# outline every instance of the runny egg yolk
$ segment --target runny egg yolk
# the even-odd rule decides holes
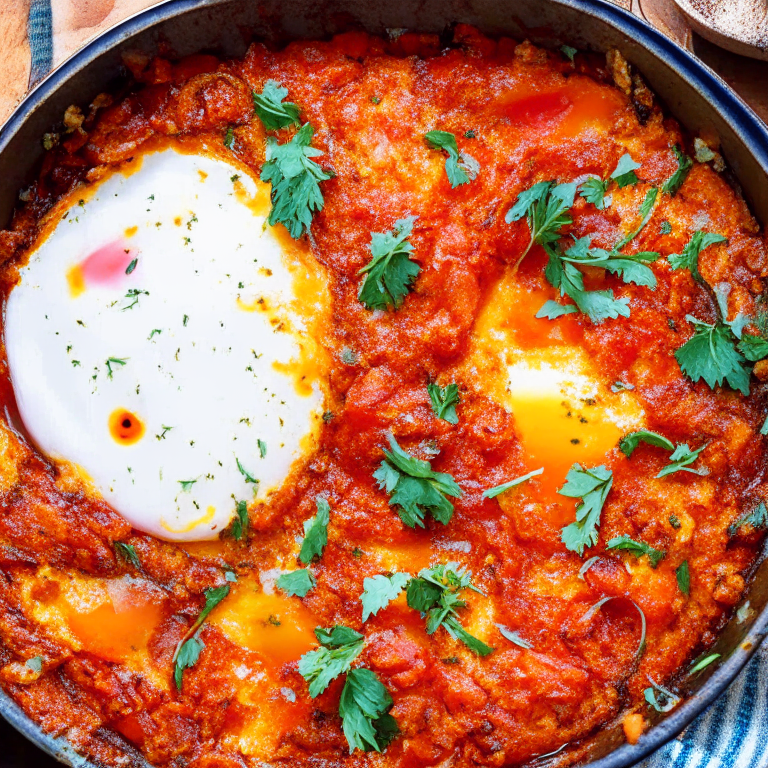
[[[234,642],[259,654],[267,667],[278,667],[286,663],[298,660],[303,654],[317,645],[313,631],[319,622],[296,598],[290,598],[278,593],[268,594],[257,584],[243,579],[234,585],[228,597],[210,617],[210,623],[216,625]]]
[[[482,391],[513,414],[518,438],[527,457],[527,471],[543,468],[544,472],[526,487],[527,492],[545,504],[557,503],[570,517],[576,501],[558,494],[569,470],[576,462],[587,468],[602,465],[624,433],[643,426],[643,411],[631,391],[613,392],[591,363],[568,318],[552,321],[535,317],[536,312],[550,296],[532,286],[524,285],[510,270],[494,288],[477,322],[471,349],[460,375],[464,381],[480,381]]]
[[[118,444],[127,445],[131,445],[137,442],[143,437],[145,430],[144,426],[140,419],[133,413],[124,409],[118,409],[113,411],[109,418],[109,430],[111,435]]]

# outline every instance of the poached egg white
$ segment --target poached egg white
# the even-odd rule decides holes
[[[234,165],[213,157],[168,149],[147,155],[84,192],[76,191],[52,216],[45,236],[35,247],[6,303],[5,340],[11,377],[23,423],[40,450],[52,459],[74,463],[106,500],[136,528],[165,539],[184,541],[216,538],[233,517],[237,501],[261,498],[284,481],[294,463],[310,450],[324,411],[325,356],[314,332],[330,313],[325,277],[309,251],[268,227],[269,187]]]

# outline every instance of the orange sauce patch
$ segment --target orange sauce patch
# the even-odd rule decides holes
[[[144,424],[135,414],[125,409],[118,409],[113,411],[109,418],[109,431],[115,441],[122,445],[133,445],[143,437],[145,430]]]
[[[86,289],[85,281],[82,268],[78,265],[76,265],[67,270],[66,277],[71,297],[75,298],[81,295]]]
[[[162,597],[154,590],[148,590],[139,583],[122,583],[117,594],[112,594],[109,600],[95,609],[82,614],[72,605],[68,605],[67,618],[69,628],[86,650],[113,661],[120,661],[146,649],[147,643],[155,627],[159,625],[162,617]]]

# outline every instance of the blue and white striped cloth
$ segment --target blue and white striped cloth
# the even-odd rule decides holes
[[[641,763],[637,768],[768,768],[768,646],[764,645],[721,698],[681,734]],[[34,85],[50,70],[52,63],[52,23],[51,0],[32,0],[28,23],[28,32],[32,56],[30,85]]]

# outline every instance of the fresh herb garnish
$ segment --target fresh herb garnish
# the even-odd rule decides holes
[[[619,444],[620,449],[629,459],[641,441],[650,445],[660,447],[670,451],[675,451],[675,444],[667,438],[657,433],[643,429],[628,434],[622,438]]]
[[[284,101],[288,94],[288,89],[283,87],[277,82],[273,80],[267,80],[261,94],[252,93],[255,112],[263,124],[266,130],[274,131],[294,125],[300,126],[299,114],[300,110],[296,104]]]
[[[693,278],[701,284],[705,284],[704,279],[700,273],[698,263],[701,252],[712,245],[720,243],[727,242],[727,238],[719,234],[706,232],[703,230],[698,230],[693,234],[691,238],[685,246],[681,254],[669,254],[668,259],[670,266],[673,270],[684,268],[689,269]]]
[[[125,295],[125,298],[131,302],[125,306],[121,308],[121,311],[125,311],[131,309],[139,303],[139,297],[142,295],[149,295],[148,291],[141,289],[129,289]]]
[[[365,643],[363,635],[343,625],[337,625],[329,629],[317,628],[313,631],[321,645],[318,649],[306,653],[299,659],[298,670],[309,685],[309,695],[314,698],[323,693],[335,678],[349,671],[351,665],[363,650]]]
[[[703,450],[707,447],[708,443],[706,443],[696,450],[691,450],[687,444],[679,444],[669,458],[670,463],[659,472],[656,477],[660,478],[679,471],[684,471],[703,476],[708,474],[707,468],[703,467],[697,470],[689,467],[689,465],[695,462]]]
[[[650,566],[655,569],[660,561],[665,557],[666,553],[665,551],[655,549],[647,543],[634,540],[627,536],[623,535],[609,540],[606,544],[606,550],[621,550],[626,551],[638,558],[644,555],[648,556]]]
[[[452,133],[440,130],[433,130],[424,135],[431,148],[447,151],[448,155],[445,162],[446,173],[453,189],[476,178],[479,172],[479,163],[467,154],[459,152],[455,135]]]
[[[305,597],[308,592],[315,586],[316,582],[315,578],[311,572],[307,569],[299,569],[291,572],[282,574],[276,581],[276,586],[283,591],[289,596]]]
[[[187,492],[191,491],[192,487],[197,481],[197,479],[190,480],[184,480],[178,481],[181,487],[181,492]]]
[[[410,527],[424,527],[424,518],[427,510],[436,521],[447,524],[453,515],[454,507],[447,497],[461,497],[461,489],[450,474],[432,471],[430,463],[412,456],[400,448],[393,435],[389,433],[388,438],[391,450],[384,450],[385,459],[372,476],[378,481],[379,488],[389,493],[389,506],[396,506],[398,514],[403,522]]]
[[[141,570],[141,562],[134,546],[120,541],[116,541],[113,546],[118,557],[138,570]]]
[[[262,459],[266,457],[267,453],[267,446],[266,442],[260,439],[257,439],[257,444],[260,456]]]
[[[530,472],[524,475],[502,484],[486,490],[482,493],[484,498],[493,498],[518,485],[534,477],[542,474],[544,470],[543,466],[542,468]]]
[[[692,666],[688,673],[689,678],[700,672],[721,657],[721,654],[717,653],[713,653],[703,657]]]
[[[560,50],[572,63],[574,60],[574,58],[578,51],[577,49],[567,45],[560,46]]]
[[[660,234],[665,235],[672,233],[672,227],[669,221],[666,220],[661,223],[660,228]]]
[[[506,626],[497,623],[496,626],[499,630],[502,636],[514,644],[525,649],[532,649],[533,645],[521,638],[518,633],[510,630]]]
[[[674,196],[683,184],[693,166],[693,160],[680,151],[679,146],[675,145],[672,150],[677,161],[678,167],[671,177],[666,180],[662,187],[662,192]]]
[[[233,128],[231,126],[227,128],[223,142],[224,146],[229,149],[233,149],[234,145],[235,137]]]
[[[245,469],[239,459],[236,456],[236,461],[237,467],[240,473],[244,478],[246,483],[254,484],[254,485],[258,486],[260,481],[257,479],[249,472]]]
[[[204,590],[205,605],[195,621],[178,644],[172,660],[174,664],[174,679],[177,689],[181,691],[184,670],[195,666],[198,660],[204,645],[199,636],[203,624],[210,613],[229,594],[230,586],[228,583],[218,587]]]
[[[530,242],[513,267],[513,271],[516,270],[534,243],[543,245],[557,242],[562,235],[562,228],[572,223],[572,219],[567,214],[573,204],[577,186],[571,182],[557,185],[550,181],[543,181],[520,193],[515,204],[506,214],[505,220],[508,224],[526,217],[530,231]]]
[[[352,753],[355,749],[382,752],[400,732],[394,717],[389,712],[394,704],[392,698],[375,673],[367,668],[358,668],[348,671],[339,704],[339,713],[342,719],[342,728]]]
[[[681,592],[686,596],[690,596],[690,573],[688,561],[685,559],[675,571],[678,586]]]
[[[110,381],[113,377],[113,371],[112,366],[114,365],[122,367],[126,365],[128,358],[121,359],[113,357],[109,357],[106,362],[107,372],[107,376]]]
[[[357,273],[365,275],[359,290],[358,299],[369,309],[399,309],[421,269],[418,264],[410,259],[413,247],[409,240],[416,217],[410,216],[395,222],[393,231],[384,233],[371,233],[371,261]]]
[[[754,509],[744,514],[729,526],[728,531],[729,536],[735,536],[742,527],[750,528],[753,530],[760,530],[768,527],[768,508],[764,502],[760,501]]]
[[[163,333],[161,329],[153,329],[147,338],[151,340],[155,335]]]
[[[579,186],[579,193],[587,202],[592,204],[599,210],[604,210],[608,204],[605,198],[610,181],[602,179],[598,177],[590,177]]]
[[[647,703],[655,710],[660,713],[665,713],[671,711],[682,699],[664,687],[658,684],[648,675],[648,679],[651,683],[652,687],[644,689],[644,697]]]
[[[427,619],[426,632],[433,635],[441,626],[455,639],[461,640],[470,650],[481,656],[489,655],[494,649],[466,631],[456,618],[458,609],[466,607],[467,603],[459,596],[463,590],[468,589],[483,594],[471,583],[471,574],[454,563],[445,563],[421,570],[418,576],[410,581],[407,588],[407,602],[410,607],[422,613]]]
[[[611,173],[610,178],[616,182],[619,188],[637,184],[639,180],[635,172],[641,165],[634,161],[629,153],[625,153],[619,160],[616,169]]]
[[[644,653],[646,646],[646,640],[647,624],[645,615],[642,609],[634,601],[630,600],[632,604],[637,610],[641,620],[641,634],[640,639],[636,653],[636,659],[639,659]],[[617,599],[622,599],[617,596],[609,596],[601,599],[586,612],[580,621],[588,621],[592,619],[594,615],[600,611],[603,605],[612,600]]]
[[[681,528],[681,524],[678,517],[672,513],[669,517],[669,522],[672,527],[677,530]]]
[[[136,267],[138,262],[138,258],[133,258],[127,267],[125,271],[125,274],[129,275],[134,271]]]
[[[375,616],[400,594],[410,580],[409,574],[401,573],[394,573],[390,576],[378,575],[371,577],[366,577],[363,582],[364,590],[361,597],[363,612],[362,619],[363,623],[371,616]]]
[[[567,549],[583,555],[585,547],[591,547],[597,543],[601,512],[612,483],[612,471],[601,465],[590,469],[584,469],[578,464],[574,464],[566,476],[566,484],[557,492],[567,497],[583,499],[576,509],[576,521],[563,528],[561,538]]]
[[[428,383],[427,388],[433,410],[437,417],[455,425],[458,421],[455,406],[460,402],[458,385],[454,383],[449,384],[442,389],[438,384]]]
[[[247,539],[250,523],[246,501],[241,500],[236,502],[235,515],[226,531],[234,540],[239,541],[243,539]]]
[[[315,557],[320,558],[327,543],[327,527],[329,523],[330,507],[326,499],[317,495],[316,500],[317,512],[315,516],[304,522],[304,536],[299,555],[299,560],[306,565],[310,563]]]
[[[322,151],[310,146],[314,131],[310,123],[305,123],[288,143],[279,144],[272,136],[267,138],[266,159],[260,177],[262,181],[272,183],[271,196],[272,206],[268,221],[273,226],[278,223],[284,224],[293,238],[297,239],[310,228],[313,214],[323,209],[324,201],[318,182],[332,178],[333,174],[322,169],[312,158],[322,155]]]

